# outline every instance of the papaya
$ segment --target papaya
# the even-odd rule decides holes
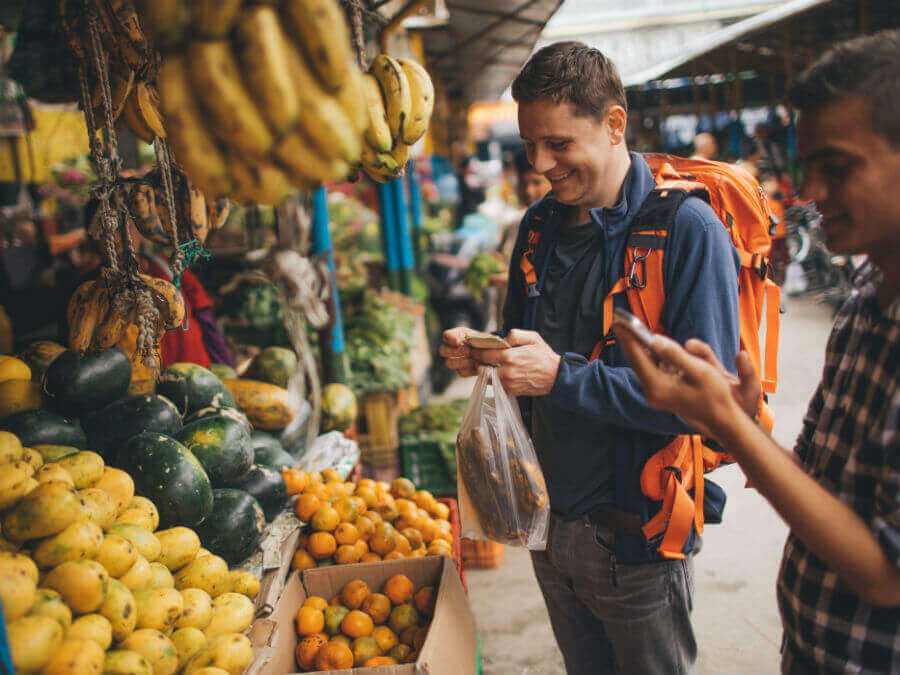
[[[277,431],[286,428],[294,418],[295,412],[294,407],[290,404],[288,390],[268,383],[251,380],[239,380],[227,379],[222,381],[230,392],[240,410],[247,416],[254,428],[271,431]]]

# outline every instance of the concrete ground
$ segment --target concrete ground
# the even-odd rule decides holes
[[[775,597],[775,583],[787,527],[755,490],[744,488],[745,477],[735,465],[717,470],[713,477],[729,494],[724,524],[706,528],[703,549],[696,562],[697,582],[694,615],[695,629],[700,649],[698,673],[736,675],[778,672],[781,627]],[[555,643],[541,595],[534,578],[528,553],[520,549],[506,548],[503,565],[495,570],[466,570],[470,600],[481,631],[483,671],[485,675],[552,675],[565,673],[562,658]],[[776,416],[774,434],[779,443],[790,449],[800,429],[802,418],[821,373],[827,336],[831,325],[830,310],[809,300],[786,300],[787,313],[782,315],[779,366],[780,380],[778,393],[770,399]],[[442,399],[468,396],[472,380],[455,382]]]

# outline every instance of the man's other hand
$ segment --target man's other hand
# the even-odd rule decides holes
[[[542,396],[550,393],[555,383],[561,358],[541,337],[537,332],[513,329],[505,339],[512,347],[508,349],[480,350],[473,350],[476,359],[481,363],[497,366],[503,387],[506,393],[513,396]]]
[[[442,338],[443,343],[439,348],[439,355],[444,358],[446,367],[454,371],[461,377],[470,377],[476,375],[478,370],[478,364],[473,358],[471,349],[465,342],[466,338],[477,331],[464,327],[458,327],[444,331]]]

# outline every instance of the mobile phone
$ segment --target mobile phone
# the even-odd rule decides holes
[[[653,335],[650,331],[639,319],[629,312],[620,308],[615,308],[613,323],[617,331],[621,328],[630,332],[646,348],[651,348],[653,339]]]

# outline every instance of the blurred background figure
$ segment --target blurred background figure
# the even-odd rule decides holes
[[[715,160],[718,155],[718,145],[714,136],[711,133],[706,132],[698,134],[693,140],[694,147],[694,153],[691,158],[709,160]]]

